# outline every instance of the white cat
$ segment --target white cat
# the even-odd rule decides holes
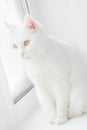
[[[18,49],[23,60],[24,70],[27,75],[32,81],[34,83],[38,99],[43,108],[47,113],[49,117],[50,122],[56,124],[61,124],[67,121],[67,119],[73,117],[78,116],[86,112],[87,112],[87,67],[79,51],[75,48],[57,41],[56,39],[48,35],[45,31],[42,25],[29,16],[26,16],[24,20],[24,25],[18,26],[18,27],[8,23],[6,23],[7,28],[8,28],[13,36],[13,44],[14,48],[18,48]]]

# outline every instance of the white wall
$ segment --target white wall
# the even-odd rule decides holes
[[[59,39],[61,40],[65,40],[75,44],[78,44],[81,49],[86,52],[87,50],[87,0],[35,0],[29,0],[30,4],[30,7],[32,15],[38,20],[42,22],[45,26],[48,32],[54,35]]]

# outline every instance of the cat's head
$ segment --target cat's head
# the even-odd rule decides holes
[[[9,23],[5,23],[6,26],[10,33],[11,33],[12,43],[13,48],[20,52],[20,54],[23,58],[27,58],[31,55],[35,55],[40,53],[41,46],[43,47],[43,45],[41,45],[41,44],[42,40],[45,35],[45,33],[42,25],[35,20],[30,16],[25,16],[24,20],[24,24],[19,26],[15,26],[15,25]]]

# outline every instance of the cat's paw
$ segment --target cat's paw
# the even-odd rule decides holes
[[[53,124],[55,124],[55,117],[51,117],[50,119],[50,123]]]
[[[62,124],[66,122],[67,121],[67,117],[56,117],[55,120],[55,124],[61,125]]]
[[[69,119],[72,118],[79,116],[81,116],[83,114],[82,111],[77,110],[79,111],[73,110],[69,110],[68,117]]]
[[[56,118],[51,118],[50,121],[50,123],[60,125],[66,122],[67,121],[67,117],[54,117]]]
[[[74,111],[69,110],[68,115],[68,117],[69,119],[75,117],[75,115]]]

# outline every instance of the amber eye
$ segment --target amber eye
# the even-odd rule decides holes
[[[24,42],[24,46],[28,46],[30,42],[30,40],[25,40]]]
[[[13,44],[13,48],[17,48],[19,47],[15,44]]]

